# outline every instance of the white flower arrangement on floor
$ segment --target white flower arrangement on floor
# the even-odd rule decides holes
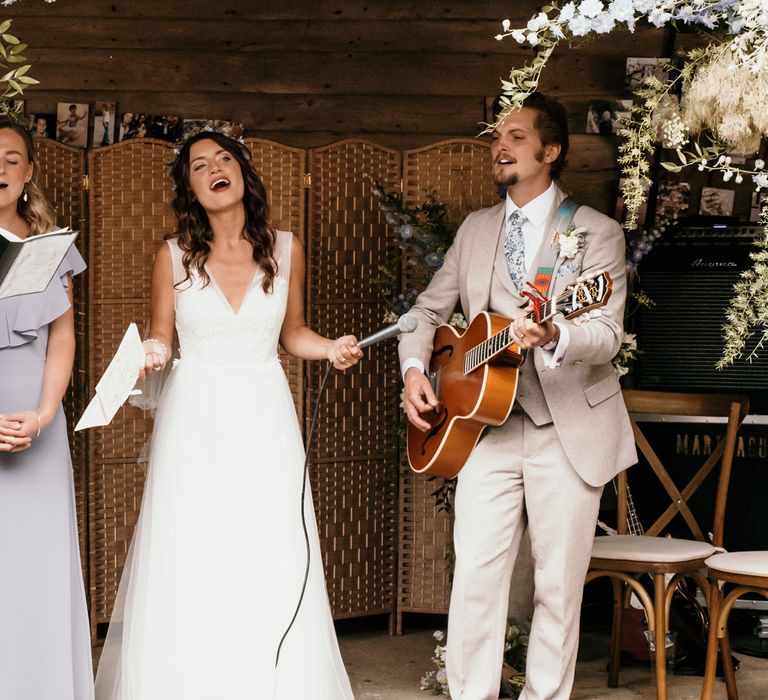
[[[606,34],[621,26],[633,32],[639,20],[661,27],[671,23],[697,26],[708,32],[709,45],[685,53],[680,64],[671,66],[665,81],[651,77],[636,94],[636,100],[619,134],[624,137],[618,155],[624,178],[625,229],[633,230],[650,181],[650,164],[659,132],[666,146],[676,151],[678,162],[661,164],[673,172],[695,165],[700,171],[721,171],[724,180],[740,183],[750,176],[756,190],[768,189],[768,179],[764,162],[757,158],[751,168],[735,165],[727,153],[734,151],[752,153],[768,133],[768,5],[766,0],[586,0],[566,2],[561,8],[555,0],[531,17],[525,27],[513,28],[509,20],[503,20],[499,40],[510,37],[537,50],[530,64],[511,70],[508,80],[502,80],[504,115],[537,89],[542,71],[559,42]],[[743,355],[748,341],[754,344],[746,358],[754,358],[768,340],[768,285],[765,281],[768,270],[768,214],[764,208],[761,223],[764,228],[751,268],[737,285],[724,330],[724,350],[719,366],[727,366]],[[681,88],[684,96],[679,106],[669,97]]]

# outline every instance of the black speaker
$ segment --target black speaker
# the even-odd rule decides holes
[[[639,287],[656,305],[639,311],[636,326],[639,354],[634,385],[642,389],[709,391],[737,391],[750,394],[753,412],[768,412],[768,347],[749,363],[743,358],[722,371],[715,368],[722,353],[725,314],[734,294],[733,289],[742,272],[752,264],[749,255],[759,231],[756,227],[699,227],[674,230],[644,258],[639,267]]]

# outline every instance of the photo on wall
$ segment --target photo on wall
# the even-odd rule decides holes
[[[100,147],[112,145],[115,142],[116,102],[97,102],[95,108],[93,128],[90,143],[91,147]]]
[[[687,213],[689,208],[690,196],[690,184],[686,182],[662,181],[658,187],[656,201],[656,214],[660,219],[669,221],[679,218]]]
[[[151,117],[147,114],[131,112],[124,112],[121,117],[118,130],[118,140],[123,141],[136,138],[144,138],[147,134]]]
[[[183,133],[183,122],[178,115],[154,115],[151,118],[147,136],[170,142],[175,142],[179,140]]]
[[[56,134],[56,114],[50,113],[37,113],[29,115],[28,122],[28,128],[32,138],[55,138]]]
[[[20,100],[8,99],[10,100],[0,100],[0,115],[10,115],[15,121],[22,123],[24,119],[25,103],[24,99]]]
[[[57,140],[69,146],[85,148],[88,142],[88,126],[89,104],[60,102],[57,109],[56,136]]]
[[[702,188],[699,210],[699,214],[709,216],[731,216],[733,212],[734,199],[735,191],[726,189],[709,187]]]
[[[662,81],[666,81],[669,59],[656,57],[628,57],[626,60],[625,83],[625,88],[629,91],[633,92],[644,87],[646,82],[650,78],[656,78]]]
[[[629,114],[629,108],[632,104],[632,100],[617,100],[613,101],[605,100],[595,100],[590,102],[587,109],[586,126],[585,133],[592,134],[602,134],[606,135],[617,134],[621,127],[621,120],[626,118]]]
[[[750,213],[750,221],[755,223],[759,222],[762,209],[768,202],[768,192],[757,191],[752,192]]]

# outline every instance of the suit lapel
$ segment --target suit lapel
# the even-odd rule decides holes
[[[467,297],[470,308],[466,310],[469,315],[468,321],[472,319],[479,311],[487,309],[490,295],[492,276],[489,272],[494,269],[496,256],[500,237],[506,233],[504,223],[505,206],[503,201],[488,211],[488,218],[478,226],[473,235],[473,241],[470,258],[467,262]]]

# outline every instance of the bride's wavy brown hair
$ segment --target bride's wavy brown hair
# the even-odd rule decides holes
[[[33,167],[31,180],[25,186],[24,190],[27,196],[26,202],[23,196],[17,200],[17,210],[20,215],[30,227],[30,235],[34,235],[49,232],[55,225],[55,212],[43,193],[38,183],[38,167],[35,156],[33,141],[28,131],[3,114],[0,118],[0,129],[9,129],[21,137],[25,145],[28,161]]]
[[[190,278],[190,271],[194,270],[203,280],[204,286],[210,283],[210,278],[204,267],[211,250],[213,234],[206,211],[192,193],[189,182],[190,174],[190,150],[195,143],[207,139],[213,141],[235,158],[240,167],[244,182],[243,202],[246,220],[243,235],[252,245],[253,258],[264,273],[262,287],[266,294],[271,292],[274,279],[277,273],[277,265],[274,256],[276,234],[270,222],[270,210],[266,191],[262,182],[252,167],[250,151],[241,143],[217,132],[201,132],[189,138],[184,144],[171,167],[171,174],[174,185],[174,196],[171,203],[178,222],[178,244],[183,253],[182,260],[186,275],[184,282]]]

